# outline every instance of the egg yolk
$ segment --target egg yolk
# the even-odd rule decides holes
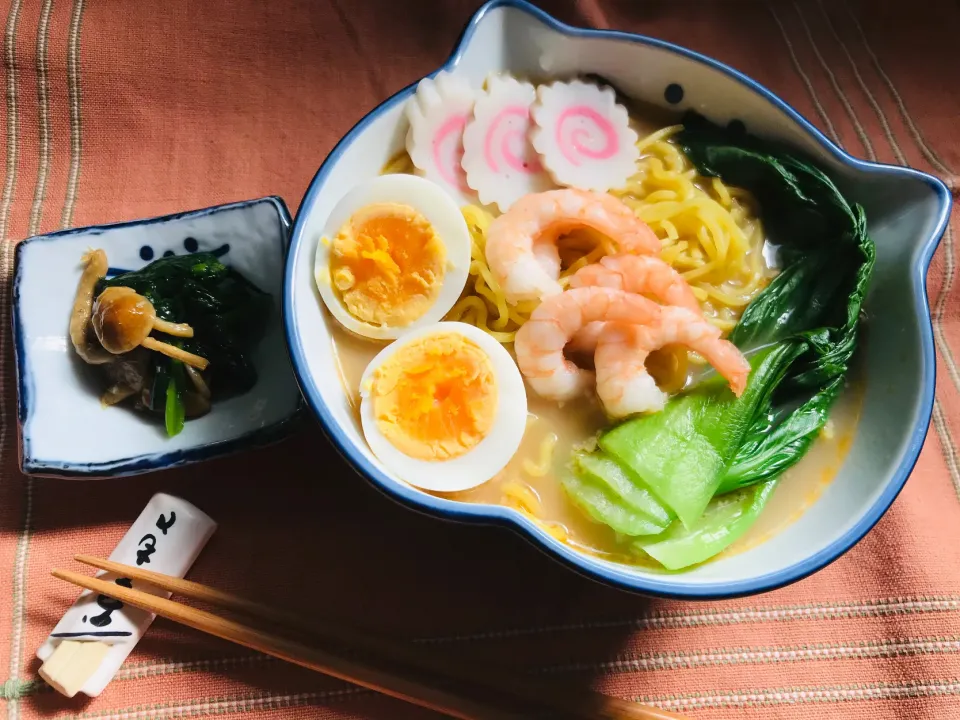
[[[421,460],[448,460],[462,455],[480,443],[493,427],[498,401],[495,376],[489,357],[473,342],[455,333],[448,333],[425,337],[412,341],[392,355],[374,372],[370,389],[376,423],[382,435],[404,455]]]
[[[446,265],[446,255],[443,243],[428,220],[413,207],[395,203],[377,203],[366,206],[354,214],[339,231],[331,244],[330,278],[334,288],[348,312],[362,322],[386,327],[403,327],[420,318],[436,300],[441,287]]]

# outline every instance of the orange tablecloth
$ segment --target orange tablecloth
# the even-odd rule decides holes
[[[221,527],[193,570],[196,579],[332,618],[357,620],[411,639],[433,639],[455,653],[477,654],[688,712],[697,718],[960,718],[960,378],[956,236],[949,230],[933,263],[929,292],[935,312],[939,383],[933,425],[914,475],[889,513],[858,547],[826,570],[785,590],[739,601],[690,604],[642,599],[581,580],[508,531],[446,524],[402,509],[370,488],[341,463],[312,421],[296,437],[268,450],[160,474],[102,482],[28,480],[19,474],[9,310],[12,246],[22,237],[63,227],[134,218],[276,193],[294,209],[326,152],[368,108],[441,64],[477,1],[198,0],[2,0],[4,101],[0,106],[0,155],[5,159],[0,207],[0,419],[0,706],[9,718],[161,718],[211,715],[298,718],[423,717],[427,714],[158,620],[101,698],[67,701],[36,681],[35,649],[77,593],[48,574],[78,551],[106,555],[155,491],[182,495],[213,515]],[[781,95],[854,154],[935,172],[955,188],[960,160],[960,80],[956,68],[960,8],[953,0],[800,2],[636,0],[556,0],[547,8],[569,23],[634,30],[689,46],[740,68]]]

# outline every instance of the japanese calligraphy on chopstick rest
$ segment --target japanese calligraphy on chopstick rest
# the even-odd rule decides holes
[[[101,594],[84,591],[52,631],[36,654],[44,662],[39,675],[62,694],[72,698],[79,691],[92,697],[101,693],[154,619],[154,615]],[[198,508],[179,498],[160,493],[153,496],[144,510],[110,555],[110,560],[180,578],[184,577],[215,530],[217,524]],[[97,577],[130,588],[135,587],[132,580],[109,573],[100,573]],[[165,597],[171,594],[146,585],[141,586],[138,580],[137,589]]]

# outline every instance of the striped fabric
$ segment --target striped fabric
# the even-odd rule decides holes
[[[48,574],[53,566],[70,567],[74,551],[107,554],[153,493],[161,490],[186,497],[218,519],[221,528],[193,570],[196,579],[298,609],[378,629],[457,655],[473,655],[707,718],[960,718],[960,342],[956,234],[949,230],[930,269],[929,292],[935,316],[939,382],[932,429],[912,479],[889,513],[855,550],[817,575],[781,591],[738,601],[692,604],[641,599],[595,585],[552,563],[520,538],[500,530],[447,525],[393,505],[346,469],[313,425],[279,447],[159,475],[91,483],[25,479],[19,474],[9,313],[12,248],[22,237],[59,228],[133,218],[275,193],[295,207],[319,162],[364,110],[442,63],[476,1],[411,2],[324,0],[111,2],[107,0],[1,0],[4,103],[0,103],[0,371],[0,710],[10,720],[42,718],[420,718],[429,714],[158,621],[101,698],[66,701],[37,682],[33,652],[76,594]],[[546,9],[573,24],[634,30],[685,45],[728,62],[773,89],[855,155],[933,172],[958,187],[960,98],[956,58],[960,8],[954,0],[754,2],[750,0],[555,0]]]

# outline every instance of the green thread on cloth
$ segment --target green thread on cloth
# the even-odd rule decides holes
[[[6,175],[0,207],[0,274],[5,278],[9,277],[10,251],[13,243],[8,241],[9,229],[8,221],[16,184],[20,134],[19,130],[20,120],[18,105],[18,60],[16,49],[21,7],[21,0],[12,0],[6,19],[4,38],[4,63],[7,70],[6,95],[7,122],[6,127]],[[7,701],[6,720],[19,720],[19,664],[21,649],[21,627],[18,612],[21,606],[18,590],[20,547],[18,542],[14,563],[13,596],[10,601],[13,615],[12,629],[9,647],[10,665],[9,670],[10,678],[3,686],[3,699]],[[5,337],[9,329],[0,330],[0,357],[5,357],[6,343]],[[6,452],[7,429],[5,425],[0,431],[0,452]],[[0,302],[0,309],[5,314],[8,308],[7,302]],[[4,412],[8,407],[5,397],[2,406]]]
[[[43,208],[46,196],[47,180],[50,171],[51,151],[51,128],[49,78],[48,71],[47,52],[50,22],[55,0],[44,0],[37,31],[36,48],[36,67],[38,102],[39,148],[38,171],[28,230],[30,236],[38,234],[42,221]]]
[[[845,659],[858,660],[960,653],[960,636],[939,636],[909,637],[877,640],[771,646],[717,647],[694,651],[670,651],[623,654],[616,660],[546,666],[538,669],[537,673],[550,674],[606,671],[617,672],[641,672],[654,670],[687,669],[713,666],[825,661]]]
[[[177,661],[173,660],[129,662],[125,663],[114,677],[114,681],[135,680],[150,677],[160,677],[177,674],[218,670],[230,667],[250,666],[277,662],[276,658],[258,653],[249,655],[210,659]]]
[[[7,680],[0,688],[0,699],[5,700],[15,700],[42,692],[47,688],[46,684],[39,680]]]
[[[762,606],[755,605],[726,609],[709,608],[704,610],[657,610],[632,618],[575,622],[528,627],[507,628],[476,633],[421,637],[412,639],[414,643],[425,645],[468,642],[512,638],[550,633],[584,631],[599,629],[630,628],[644,630],[797,621],[884,617],[960,611],[960,595],[916,595],[851,601]]]
[[[7,115],[5,133],[6,152],[5,177],[0,205],[0,241],[4,244],[1,262],[5,271],[9,251],[8,238],[9,229],[8,224],[10,211],[16,186],[19,145],[18,76],[17,60],[15,51],[21,4],[21,0],[13,0],[10,5],[5,25],[3,54],[6,73],[5,103]]]

